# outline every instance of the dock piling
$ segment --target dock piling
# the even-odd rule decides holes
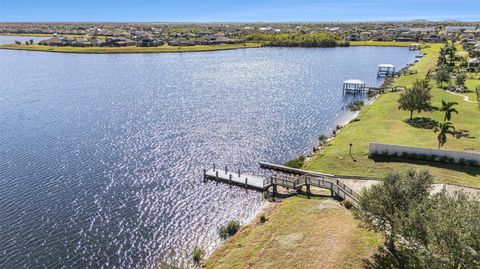
[[[227,166],[225,166],[225,174],[227,174]]]
[[[231,186],[232,182],[232,174],[230,174],[229,177],[229,183]]]
[[[245,187],[247,190],[248,186],[248,179],[249,178],[245,177]]]
[[[213,163],[213,170],[214,172],[216,168],[215,167],[215,163]]]
[[[203,182],[204,184],[207,180],[206,175],[206,169],[203,169]]]

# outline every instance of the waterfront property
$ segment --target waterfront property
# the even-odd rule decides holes
[[[199,185],[202,170],[208,164],[220,162],[258,175],[258,159],[282,163],[302,153],[308,153],[320,133],[329,134],[338,125],[349,121],[354,113],[344,108],[353,100],[363,100],[366,96],[342,95],[339,84],[346,77],[362,77],[368,85],[381,86],[375,77],[378,64],[386,61],[401,67],[414,61],[416,53],[404,48],[374,47],[339,47],[326,49],[265,48],[198,53],[140,54],[122,54],[110,55],[46,53],[12,50],[0,50],[2,82],[0,88],[3,100],[0,118],[3,125],[0,146],[2,156],[9,162],[0,162],[0,171],[4,171],[0,198],[1,224],[9,237],[0,236],[3,251],[0,260],[3,267],[52,267],[52,260],[57,266],[100,267],[108,263],[124,268],[153,267],[160,261],[178,265],[191,259],[191,250],[197,245],[203,245],[208,255],[221,243],[216,233],[218,226],[233,219],[246,224],[266,203],[257,191],[249,191],[210,181]],[[164,47],[91,47],[85,48],[38,46],[51,49],[100,50],[156,50]],[[32,241],[49,243],[39,248],[32,245]],[[169,51],[181,49],[168,46]]]

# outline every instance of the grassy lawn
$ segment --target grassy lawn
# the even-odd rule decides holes
[[[220,50],[251,48],[256,48],[262,45],[259,43],[246,43],[244,44],[209,45],[183,46],[173,46],[165,45],[157,47],[138,47],[134,46],[124,47],[74,47],[68,46],[62,47],[58,47],[35,45],[15,45],[17,44],[0,45],[0,49],[24,50],[35,51],[55,52],[62,53],[84,53],[97,54],[120,53],[156,53],[189,52],[211,51]]]
[[[349,41],[351,47],[352,46],[381,46],[400,47],[407,47],[413,42],[405,42],[387,41]]]
[[[204,268],[357,268],[361,268],[364,260],[373,254],[381,243],[381,237],[358,226],[358,222],[350,211],[344,208],[336,201],[330,198],[316,198],[308,199],[300,197],[291,197],[280,203],[268,217],[269,221],[264,224],[256,223],[246,227],[223,244],[204,264]]]
[[[340,175],[354,175],[379,178],[391,171],[404,169],[408,167],[421,168],[428,168],[435,177],[437,182],[460,184],[480,188],[480,168],[474,168],[443,164],[414,164],[395,162],[375,162],[367,157],[369,142],[375,142],[422,147],[437,148],[437,143],[436,135],[432,129],[415,127],[406,122],[409,117],[409,112],[398,109],[397,101],[400,93],[387,93],[380,96],[375,103],[365,108],[359,115],[360,120],[347,125],[342,130],[328,145],[309,162],[304,167],[308,169]],[[459,115],[453,114],[452,121],[457,130],[468,130],[471,138],[463,138],[457,139],[449,136],[444,149],[462,151],[466,149],[473,149],[480,152],[480,111],[474,103],[465,102],[461,96],[455,96],[436,87],[436,83],[431,80],[433,98],[431,103],[435,106],[440,106],[442,100],[458,102]],[[426,56],[412,68],[418,71],[418,75],[402,76],[396,81],[396,85],[411,86],[414,80],[418,78],[424,78],[428,70],[436,66],[438,54],[441,44],[431,44],[429,48],[422,49]],[[414,117],[425,117],[442,123],[444,114],[440,111],[435,111],[430,113],[414,113]],[[480,85],[480,79],[469,79],[466,84],[470,90]],[[349,156],[349,143],[353,143],[352,152],[353,158]],[[469,98],[475,101],[475,93],[468,93]]]

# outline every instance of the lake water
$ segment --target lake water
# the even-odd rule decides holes
[[[51,37],[45,36],[47,37],[28,36],[1,36],[0,34],[0,44],[15,44],[15,41],[19,41],[23,44],[25,44],[25,41],[29,41],[33,39],[34,43],[38,43],[39,41],[44,40],[49,38]]]
[[[353,115],[344,107],[352,100],[341,95],[342,80],[353,78],[366,80],[368,85],[379,85],[383,82],[376,79],[377,64],[390,62],[400,68],[413,61],[418,52],[411,52],[406,48],[352,47],[348,48],[310,49],[268,48],[196,53],[158,54],[90,55],[0,50],[0,268],[68,268],[72,267],[117,268],[150,268],[162,261],[179,264],[189,259],[195,245],[203,246],[209,254],[220,242],[217,233],[218,226],[232,219],[238,220],[243,224],[251,220],[264,204],[261,193],[211,182],[201,185],[202,169],[210,167],[212,163],[259,174],[258,162],[263,160],[280,163],[310,150],[320,134],[330,134],[336,125]]]

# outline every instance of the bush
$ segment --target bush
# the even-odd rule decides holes
[[[466,163],[467,165],[472,166],[478,166],[479,165],[477,161],[475,160],[467,160]]]
[[[297,158],[289,161],[284,165],[293,168],[301,168],[304,164],[305,160],[305,156],[303,155],[302,155]]]
[[[461,165],[466,165],[466,160],[463,158],[461,158],[458,160],[458,164]]]
[[[193,251],[192,256],[193,254],[193,260],[195,264],[200,264],[204,258],[205,254],[205,251],[200,247],[196,246]]]
[[[347,209],[349,209],[353,207],[353,204],[350,200],[346,199],[347,200],[344,200],[340,203]]]
[[[240,225],[238,221],[232,221],[234,220],[227,222],[227,225],[220,227],[219,232],[220,237],[223,239],[227,239],[227,238],[232,236],[235,234],[236,234],[240,227]]]
[[[322,144],[323,143],[329,138],[327,136],[322,134],[322,135],[319,136],[319,140]]]
[[[355,101],[354,101],[349,104],[348,107],[351,111],[357,111],[362,110],[360,109],[364,106],[364,102],[362,101],[357,101],[359,100]]]
[[[260,222],[262,223],[266,223],[264,222],[268,221],[268,219],[264,213],[262,213],[260,217]]]

